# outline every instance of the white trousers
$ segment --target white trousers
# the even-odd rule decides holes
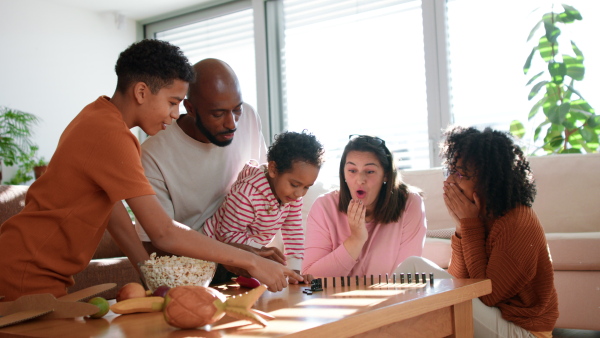
[[[499,308],[487,306],[477,298],[472,300],[473,310],[474,337],[479,338],[536,338],[533,334],[517,325],[502,318]],[[405,273],[426,273],[428,276],[430,272],[434,272],[434,279],[441,279],[454,278],[448,272],[441,268],[431,261],[422,257],[413,256],[408,258],[397,267],[395,271],[396,274]]]

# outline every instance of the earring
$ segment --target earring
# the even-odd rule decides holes
[[[384,180],[383,185],[386,185],[387,182],[385,181]]]

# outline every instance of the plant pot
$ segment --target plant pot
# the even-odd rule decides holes
[[[47,166],[36,166],[33,168],[35,177],[37,179],[47,170]]]

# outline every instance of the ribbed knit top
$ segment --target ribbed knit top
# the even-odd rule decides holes
[[[559,315],[557,294],[554,286],[552,262],[543,229],[533,209],[525,206],[518,206],[494,221],[488,226],[489,232],[486,239],[486,228],[480,218],[461,219],[462,238],[452,235],[452,257],[448,272],[457,278],[486,278],[492,280],[492,293],[479,298],[485,305],[499,308],[503,318],[516,324],[529,331],[552,331]]]

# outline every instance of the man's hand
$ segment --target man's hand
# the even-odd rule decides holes
[[[247,245],[234,243],[227,243],[230,245],[253,253],[259,256],[272,260],[281,264],[285,265],[286,262],[283,253],[278,249],[274,247],[264,247],[264,246],[260,249],[255,248]],[[246,277],[253,277],[246,270],[238,267],[233,266],[223,265],[227,270],[234,274]]]
[[[271,260],[260,257],[256,257],[256,262],[253,267],[248,269],[251,276],[259,280],[263,284],[267,286],[269,291],[276,292],[283,290],[288,284],[288,278],[298,281],[303,281],[303,277],[281,264]]]
[[[284,255],[278,248],[274,247],[266,247],[264,246],[260,249],[258,249],[251,247],[251,251],[260,256],[274,261],[284,265],[286,265],[286,260]]]

